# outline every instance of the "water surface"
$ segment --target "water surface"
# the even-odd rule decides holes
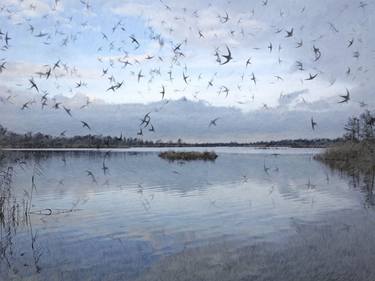
[[[0,280],[245,280],[271,280],[286,273],[282,280],[311,280],[334,280],[347,270],[346,278],[337,280],[370,280],[375,271],[368,263],[375,258],[370,234],[375,230],[373,209],[369,197],[358,188],[354,188],[350,178],[332,171],[312,158],[320,150],[298,149],[275,149],[229,148],[207,148],[216,151],[219,156],[215,162],[168,162],[158,157],[159,149],[88,150],[7,151],[3,169],[10,165],[14,166],[12,191],[20,202],[32,194],[31,213],[27,220],[21,218],[12,237],[12,245],[0,259]],[[181,148],[185,150],[206,150],[206,148]],[[6,237],[6,228],[2,226],[2,237]],[[36,189],[31,193],[33,177]]]

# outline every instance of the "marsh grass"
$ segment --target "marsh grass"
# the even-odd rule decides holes
[[[213,161],[218,157],[216,153],[214,152],[207,152],[209,151],[201,152],[188,152],[180,151],[182,152],[174,151],[165,151],[167,152],[163,152],[159,153],[159,157],[171,161],[179,161],[177,160],[184,161],[200,160],[209,161]]]
[[[321,154],[315,156],[315,159],[320,161],[328,165],[332,168],[348,172],[358,171],[366,174],[371,173],[375,170],[375,142],[365,141],[360,142],[344,142],[335,146],[329,148]]]
[[[30,193],[24,190],[24,196],[17,197],[12,183],[13,181],[14,170],[12,166],[6,166],[4,162],[4,158],[0,158],[0,280],[10,280],[8,276],[14,276],[18,274],[20,270],[17,255],[19,255],[16,244],[16,237],[20,227],[25,227],[30,232],[31,242],[31,249],[35,271],[38,273],[41,269],[39,262],[42,253],[37,243],[37,234],[33,232],[30,218],[32,202],[32,194],[36,189],[36,185],[34,175],[32,178],[31,189]],[[26,249],[22,249],[24,256]]]
[[[375,141],[368,141],[354,142],[348,141],[329,148],[324,152],[314,157],[317,160],[329,166],[333,170],[339,171],[349,176],[352,180],[352,184],[354,187],[359,186],[366,192],[366,203],[371,206],[375,205],[374,189],[375,181]]]

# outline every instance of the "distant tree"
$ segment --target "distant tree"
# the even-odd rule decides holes
[[[374,128],[375,118],[368,109],[365,112],[360,115],[360,122],[361,130],[360,135],[363,140],[373,140],[374,138]]]
[[[355,142],[359,141],[360,137],[360,130],[359,119],[356,117],[350,117],[344,128],[346,132],[344,135],[344,139],[346,140],[355,141]]]

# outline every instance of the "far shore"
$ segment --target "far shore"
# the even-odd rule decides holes
[[[18,147],[7,147],[1,148],[0,146],[0,151],[105,151],[112,150],[116,151],[125,150],[137,150],[141,149],[164,150],[175,149],[188,150],[192,150],[192,151],[196,148],[202,149],[213,148],[248,148],[264,150],[278,149],[282,150],[283,149],[324,149],[328,147],[314,147],[308,146],[304,147],[282,146],[257,146],[253,145],[241,146],[231,146],[227,145],[223,146],[218,145],[216,146],[211,146],[197,145],[195,146],[143,146],[121,147],[107,147],[95,148],[91,147],[69,148],[70,147],[62,148],[59,147],[55,148],[36,148],[24,147],[26,148]]]

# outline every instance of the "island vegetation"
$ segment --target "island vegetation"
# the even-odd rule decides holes
[[[183,151],[164,151],[166,152],[162,152],[158,155],[163,159],[165,159],[171,161],[175,161],[179,160],[184,161],[200,160],[209,161],[213,161],[218,157],[216,153],[214,152],[207,152],[209,151],[201,152],[197,152],[193,151],[189,152]]]

